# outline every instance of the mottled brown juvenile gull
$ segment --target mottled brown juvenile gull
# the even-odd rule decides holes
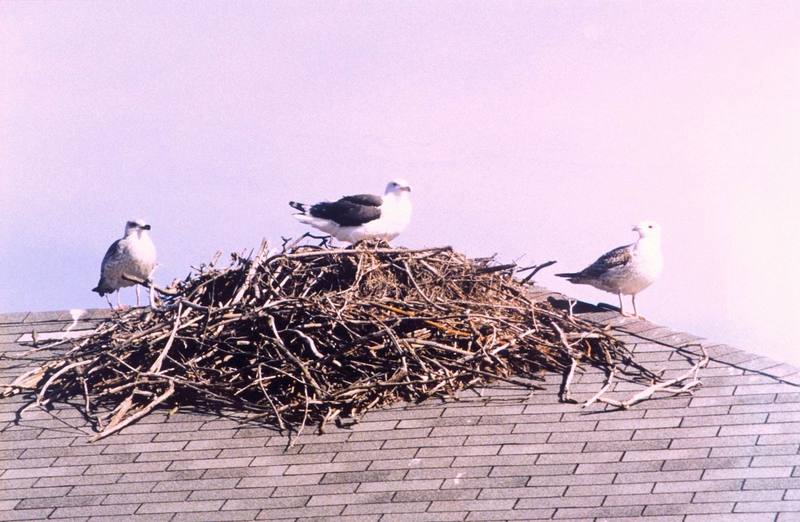
[[[98,284],[92,291],[96,292],[101,296],[105,295],[110,307],[111,303],[107,295],[115,291],[117,292],[117,306],[120,306],[119,289],[136,284],[123,278],[123,274],[145,280],[149,280],[156,265],[156,250],[149,234],[151,226],[140,219],[126,222],[124,237],[116,241],[110,246],[101,263],[101,274]],[[140,298],[139,285],[136,285],[136,305],[140,305]]]
[[[404,230],[410,222],[411,216],[410,186],[405,180],[397,179],[388,183],[383,196],[364,194],[346,196],[334,202],[322,202],[311,205],[294,202],[288,204],[300,212],[293,216],[303,223],[310,225],[342,241],[353,243],[366,239],[382,239],[388,241],[392,240]]]
[[[663,260],[661,248],[661,228],[657,223],[645,220],[632,229],[640,236],[635,243],[617,248],[606,253],[581,272],[554,274],[576,284],[587,284],[608,292],[616,293],[619,297],[620,311],[624,316],[622,294],[631,295],[634,315],[638,317],[635,301],[636,295],[651,284],[660,276],[663,266]]]

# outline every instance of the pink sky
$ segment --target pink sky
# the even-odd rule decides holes
[[[800,165],[800,2],[781,2],[68,2],[0,2],[0,183],[2,267],[0,312],[106,306],[90,289],[97,281],[100,260],[129,217],[144,217],[152,224],[161,264],[156,279],[163,285],[219,251],[241,250],[305,230],[290,217],[289,199],[314,201],[354,192],[380,191],[390,178],[404,176],[414,185],[415,220],[395,243],[411,247],[449,244],[471,255],[498,254],[502,260],[559,260],[556,272],[580,269],[604,251],[632,240],[631,225],[648,217],[663,225],[666,266],[663,278],[639,297],[640,311],[654,321],[800,364],[800,245],[797,177]],[[592,301],[616,302],[614,296],[558,280],[550,271],[538,278],[543,285]]]

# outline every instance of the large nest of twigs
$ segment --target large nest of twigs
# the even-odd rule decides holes
[[[607,368],[628,357],[624,345],[602,329],[529,297],[529,285],[514,265],[498,265],[491,259],[468,259],[448,248],[413,250],[371,244],[342,249],[313,246],[284,247],[280,253],[270,253],[265,244],[249,259],[235,254],[230,267],[202,266],[166,291],[160,306],[117,314],[89,336],[75,340],[67,353],[18,378],[5,394],[34,389],[38,403],[79,398],[88,417],[96,423],[99,438],[121,429],[161,404],[203,408],[235,408],[288,429],[358,416],[381,405],[445,395],[493,380],[535,379],[544,370],[568,373],[580,359]]]

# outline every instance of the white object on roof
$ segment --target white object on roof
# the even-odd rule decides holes
[[[622,302],[622,294],[631,295],[634,315],[638,317],[635,301],[636,295],[655,281],[661,274],[663,267],[663,260],[661,248],[661,228],[657,223],[650,221],[643,221],[632,229],[639,234],[639,238],[635,243],[614,249],[606,253],[580,272],[555,274],[577,284],[587,284],[608,292],[617,293],[620,303],[620,312],[625,315]]]
[[[149,281],[156,264],[156,250],[149,234],[151,226],[142,220],[135,220],[126,222],[124,237],[116,241],[110,246],[101,263],[101,274],[98,284],[92,291],[96,292],[101,296],[117,291],[117,305],[120,305],[118,292],[120,288],[134,285],[134,283],[123,278],[124,274]],[[139,306],[139,286],[136,285],[137,306]]]
[[[392,240],[404,230],[410,222],[411,216],[410,185],[404,180],[397,179],[388,183],[384,196],[364,194],[346,196],[334,202],[322,202],[311,205],[290,201],[291,206],[300,212],[293,216],[303,223],[310,225],[342,241],[353,243],[366,239],[382,239],[388,241]]]

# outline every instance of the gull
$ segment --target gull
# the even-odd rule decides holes
[[[567,278],[571,283],[591,285],[598,289],[617,294],[619,298],[620,312],[624,315],[622,295],[631,295],[634,315],[639,318],[635,301],[636,295],[650,285],[660,276],[663,266],[661,246],[661,228],[657,223],[650,221],[643,221],[632,229],[639,234],[636,242],[609,251],[580,272],[555,274],[557,276]]]
[[[388,183],[383,196],[364,194],[346,196],[334,202],[322,202],[311,205],[291,201],[289,205],[300,212],[293,215],[301,222],[312,226],[344,242],[354,243],[366,239],[381,239],[389,242],[402,232],[410,222],[411,216],[410,186],[405,180],[397,179]]]
[[[144,280],[149,280],[155,267],[156,261],[156,250],[149,234],[151,226],[140,219],[126,222],[124,236],[120,239],[116,240],[108,249],[101,263],[101,274],[98,284],[92,291],[97,292],[101,297],[105,295],[110,307],[111,302],[107,295],[115,291],[117,292],[117,307],[120,307],[119,289],[136,284],[123,278],[123,274]],[[136,285],[136,305],[140,305],[140,296],[139,285]]]

